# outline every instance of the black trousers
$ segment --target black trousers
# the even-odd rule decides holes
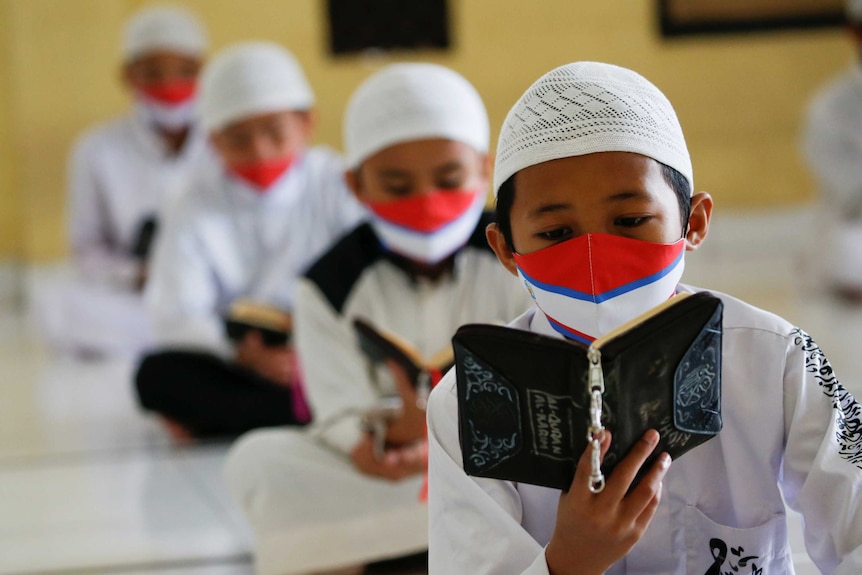
[[[259,427],[299,425],[294,415],[291,390],[268,379],[238,364],[229,362],[211,354],[187,351],[167,351],[144,356],[135,376],[135,384],[140,404],[143,408],[160,414],[184,426],[196,437],[235,436]]]

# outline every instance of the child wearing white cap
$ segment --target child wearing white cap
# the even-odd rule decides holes
[[[289,312],[293,306],[293,286],[298,275],[339,236],[354,226],[363,213],[344,183],[342,158],[325,147],[311,147],[314,97],[298,61],[283,47],[268,42],[247,42],[230,47],[217,54],[203,71],[200,101],[201,121],[219,158],[198,171],[181,198],[173,205],[157,244],[146,299],[155,320],[160,349],[144,358],[135,378],[141,405],[161,415],[179,435],[235,435],[256,427],[307,423],[309,417],[291,345],[266,345],[259,331],[250,330],[237,345],[229,341],[223,324],[231,306],[241,298]]]
[[[204,31],[194,15],[182,8],[169,5],[154,5],[139,10],[127,21],[122,40],[122,80],[134,100],[132,113],[91,130],[77,141],[70,164],[69,199],[69,234],[77,278],[39,299],[36,309],[43,320],[47,339],[59,349],[90,354],[138,354],[152,343],[152,328],[139,292],[147,277],[147,255],[161,209],[167,198],[208,154],[204,136],[193,120],[197,76],[207,47]]]
[[[530,301],[514,280],[499,267],[483,236],[489,217],[483,212],[489,175],[487,114],[478,93],[464,78],[448,68],[429,64],[398,64],[387,67],[364,82],[353,95],[345,113],[344,134],[350,188],[370,212],[370,222],[357,227],[317,261],[298,284],[296,298],[296,336],[315,422],[310,432],[257,431],[240,440],[227,458],[226,473],[231,490],[244,509],[257,535],[256,560],[259,573],[303,573],[354,565],[424,550],[427,545],[427,510],[420,497],[426,466],[425,417],[405,373],[394,366],[375,368],[361,351],[351,322],[359,317],[412,343],[425,358],[450,346],[451,335],[462,322],[507,321],[526,309]],[[393,396],[399,408],[385,428],[385,449],[377,453],[374,439],[361,428],[361,416]]]
[[[862,0],[845,0],[847,30],[854,46],[855,56],[851,65],[815,95],[808,109],[803,137],[803,151],[809,167],[816,178],[819,189],[822,212],[818,221],[823,222],[809,240],[811,277],[816,278],[820,285],[808,287],[825,289],[844,300],[859,305],[862,301],[862,252],[859,248],[862,237],[862,60]]]
[[[719,293],[723,305],[721,433],[674,462],[661,453],[634,487],[631,482],[659,441],[657,430],[649,430],[607,478],[603,492],[590,490],[591,461],[588,453],[579,459],[572,484],[567,491],[465,475],[463,468],[454,372],[450,372],[431,394],[428,408],[430,573],[630,574],[685,575],[794,573],[785,522],[785,503],[804,514],[807,551],[823,573],[862,573],[862,408],[840,384],[823,352],[804,331],[769,313]],[[713,202],[706,192],[693,193],[691,160],[672,105],[656,87],[632,71],[606,64],[580,62],[553,69],[531,86],[510,111],[501,130],[496,163],[497,223],[488,227],[488,239],[506,270],[522,279],[535,298],[535,307],[513,322],[510,327],[550,336],[590,341],[666,300],[676,291],[698,291],[680,283],[685,251],[696,249],[706,238]],[[579,294],[564,288],[586,271],[566,265],[571,261],[588,261],[597,274],[613,273],[635,279],[609,292]],[[606,248],[639,256],[615,259],[592,257]],[[601,454],[614,439],[605,432]]]

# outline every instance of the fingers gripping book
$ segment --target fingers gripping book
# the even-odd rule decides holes
[[[594,341],[589,347],[581,343],[499,326],[475,324],[460,327],[453,339],[459,408],[459,423],[464,469],[468,474],[569,490],[579,458],[589,446],[590,412],[597,381],[600,385],[600,424],[612,432],[612,443],[600,467],[607,476],[647,429],[654,428],[662,435],[652,459],[665,450],[675,459],[719,433],[721,426],[721,375],[722,301],[708,292],[677,294],[668,301]],[[649,459],[642,469],[652,466]]]

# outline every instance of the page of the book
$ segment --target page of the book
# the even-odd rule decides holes
[[[465,471],[469,474],[568,489],[578,461],[587,446],[590,401],[588,348],[584,344],[503,327],[476,324],[461,327],[453,339],[459,402],[459,418]],[[601,351],[601,370],[604,381],[602,424],[613,433],[613,443],[601,466],[607,475],[647,429],[656,428],[662,437],[654,456],[665,450],[676,458],[715,435],[721,429],[720,398],[722,303],[718,298],[704,292],[672,300],[593,344]]]
[[[226,335],[233,341],[242,341],[251,330],[259,332],[266,346],[283,346],[289,343],[292,332],[292,316],[287,312],[275,307],[247,300],[239,300],[232,304],[224,321]]]

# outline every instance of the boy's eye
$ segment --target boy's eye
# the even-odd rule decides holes
[[[385,189],[390,195],[399,197],[403,197],[409,195],[411,191],[410,187],[406,186],[389,186]]]
[[[448,180],[441,181],[437,183],[439,189],[444,189],[448,190],[453,189],[457,189],[461,187],[461,180],[450,179]]]
[[[649,218],[646,216],[633,216],[631,217],[619,217],[614,220],[614,224],[618,226],[625,227],[636,227],[641,225],[646,222]]]
[[[562,227],[552,230],[538,233],[537,236],[543,239],[551,241],[561,239],[572,233],[571,228],[567,227]]]

